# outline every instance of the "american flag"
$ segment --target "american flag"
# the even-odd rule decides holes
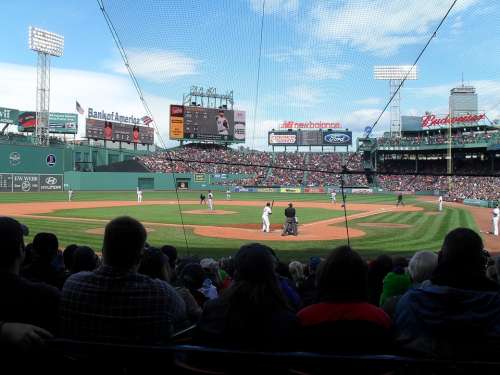
[[[145,125],[149,125],[153,120],[152,118],[148,116],[144,116],[142,119],[142,121]]]
[[[78,101],[76,101],[76,109],[78,113],[82,115],[84,114],[84,110],[81,105],[80,105]]]

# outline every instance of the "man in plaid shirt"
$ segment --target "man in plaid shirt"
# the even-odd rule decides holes
[[[105,231],[103,249],[104,265],[92,272],[80,272],[69,277],[63,287],[60,311],[61,336],[69,338],[107,342],[152,343],[168,340],[175,326],[186,319],[185,305],[182,299],[167,282],[139,274],[137,270],[147,235],[143,225],[131,217],[119,217],[107,224]]]

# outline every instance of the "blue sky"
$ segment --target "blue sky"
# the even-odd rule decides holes
[[[237,107],[247,111],[247,144],[265,149],[267,131],[285,120],[302,121],[317,120],[341,123],[356,132],[371,124],[383,107],[388,96],[388,83],[372,80],[373,65],[409,64],[413,61],[431,33],[452,2],[448,0],[365,0],[343,1],[311,0],[266,0],[259,102],[256,120],[254,114],[257,66],[262,0],[161,0],[140,1],[104,0],[105,4],[121,38],[164,138],[168,132],[168,105],[182,100],[182,95],[192,85],[217,87],[219,91],[233,90]],[[23,1],[0,2],[3,30],[0,34],[0,106],[24,109],[35,109],[35,54],[28,49],[27,34],[29,24],[65,35],[65,56],[53,60],[51,110],[73,112],[75,98],[84,106],[139,115],[144,113],[126,73],[96,1]],[[402,93],[402,114],[422,114],[426,111],[446,113],[449,90],[460,81],[463,72],[466,83],[477,85],[480,106],[492,118],[500,117],[500,7],[499,1],[460,0],[419,63],[419,80],[408,83]],[[386,116],[376,129],[379,133],[388,129],[388,122]],[[255,138],[251,139],[255,119]]]

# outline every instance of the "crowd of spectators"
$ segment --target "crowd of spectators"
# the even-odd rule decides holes
[[[446,129],[443,132],[438,134],[421,136],[411,137],[406,136],[404,137],[384,137],[377,139],[378,146],[394,146],[392,147],[406,146],[441,145],[450,143]],[[488,143],[494,141],[496,142],[500,141],[500,132],[477,132],[473,133],[456,133],[452,135],[452,145],[459,145],[477,143]]]
[[[368,261],[348,246],[339,246],[324,258],[313,256],[306,265],[296,260],[285,264],[270,247],[257,243],[244,244],[233,256],[223,259],[180,257],[173,246],[154,247],[148,244],[146,230],[141,223],[129,217],[119,217],[109,222],[105,229],[101,259],[87,246],[70,245],[60,253],[56,234],[39,232],[26,247],[23,238],[29,230],[14,219],[2,217],[0,221],[2,248],[0,255],[0,316],[1,350],[38,350],[46,340],[53,337],[121,344],[166,344],[175,332],[191,327],[191,343],[213,347],[265,351],[293,350],[322,352],[387,353],[400,351],[432,357],[444,357],[497,355],[490,343],[500,340],[500,262],[485,251],[481,237],[471,229],[459,228],[448,233],[438,254],[428,251],[417,252],[411,258],[382,256]]]

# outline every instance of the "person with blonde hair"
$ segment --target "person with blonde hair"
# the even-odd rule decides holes
[[[300,288],[303,283],[305,279],[304,274],[304,267],[302,263],[298,261],[291,261],[289,265],[289,270],[292,277],[294,283],[297,288]]]

